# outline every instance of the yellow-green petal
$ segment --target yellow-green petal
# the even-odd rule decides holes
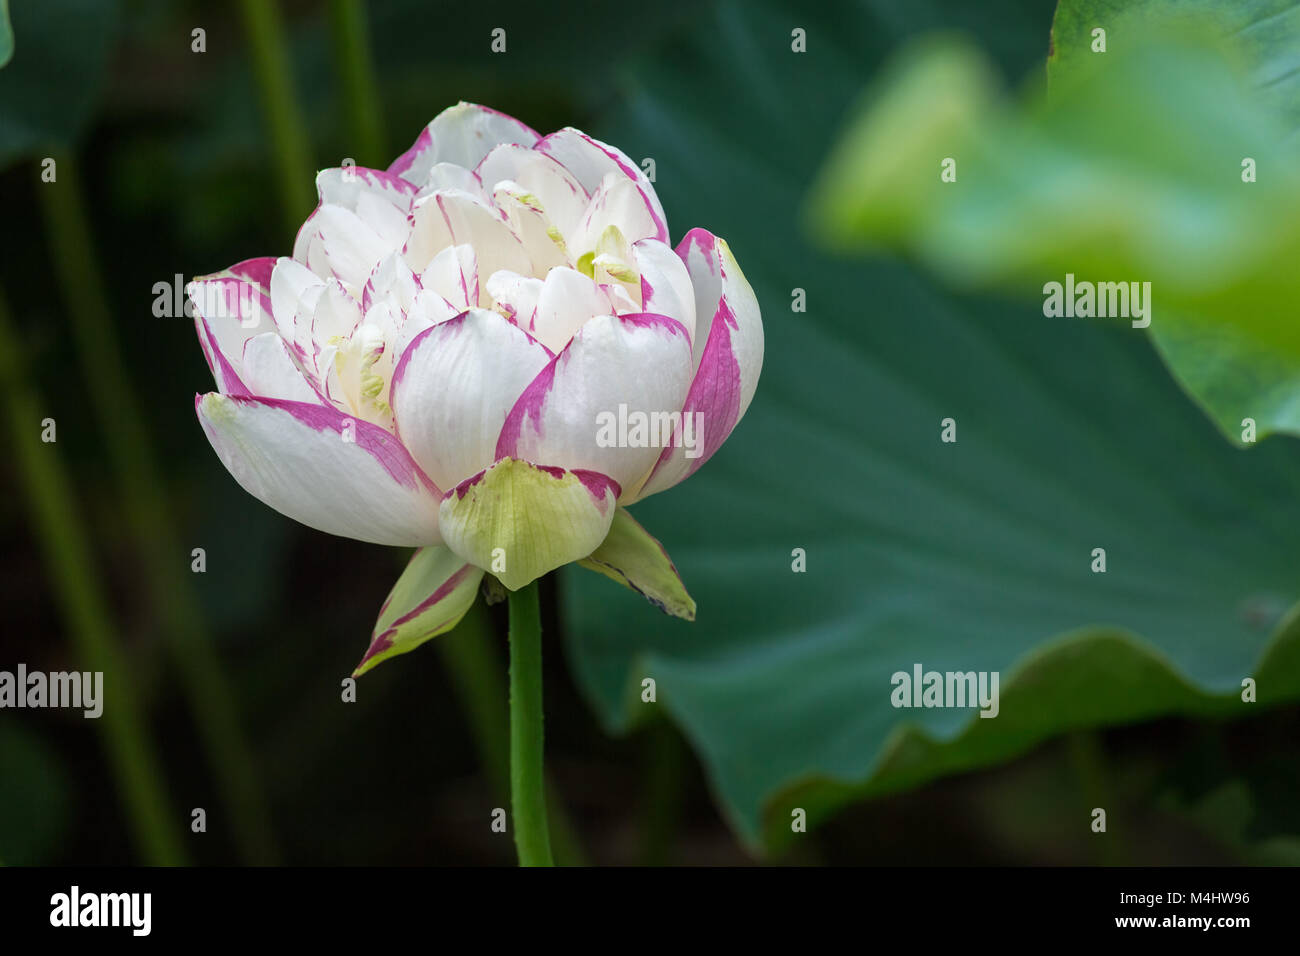
[[[619,487],[615,481],[597,472],[538,466],[517,458],[505,458],[448,492],[440,506],[439,521],[446,544],[466,561],[493,573],[508,590],[517,590],[551,570],[590,555],[605,538],[614,515]]]
[[[353,676],[360,676],[384,660],[410,651],[432,638],[448,631],[456,625],[473,604],[483,572],[444,547],[425,547],[416,552],[394,586],[381,609],[369,647]]]
[[[660,542],[652,536],[624,509],[619,508],[605,541],[588,557],[578,562],[584,567],[602,574],[640,594],[665,613],[691,621],[695,619],[696,605],[686,589],[674,565]]]

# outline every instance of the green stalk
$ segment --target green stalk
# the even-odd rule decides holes
[[[538,585],[535,581],[522,589],[509,594],[511,794],[515,842],[520,866],[552,866],[552,861],[544,795],[542,669],[541,630]]]
[[[364,3],[360,0],[331,0],[329,7],[331,30],[349,130],[349,138],[356,153],[355,159],[360,166],[379,167],[386,161],[386,147],[382,113],[379,107],[381,102],[369,45],[369,31]]]
[[[277,171],[284,218],[290,236],[294,235],[314,204],[313,170],[306,126],[295,97],[290,66],[291,62],[277,0],[241,0],[241,10],[266,121],[269,127]]]
[[[156,461],[136,398],[125,371],[101,272],[94,250],[75,158],[69,154],[53,150],[58,180],[37,185],[53,267],[64,299],[81,370],[110,459],[118,491],[141,556],[152,601],[159,612],[171,654],[231,822],[242,857],[249,863],[271,863],[275,856],[267,815],[254,774],[252,757],[238,725],[230,689],[195,598],[189,569],[190,549],[179,544],[169,507],[159,489],[167,488]]]
[[[103,713],[94,723],[101,732],[139,854],[151,865],[177,865],[186,863],[186,854],[176,823],[177,819],[162,788],[162,778],[127,671],[128,663],[113,628],[108,603],[100,587],[101,576],[79,518],[71,485],[53,444],[40,440],[44,406],[25,379],[20,349],[4,300],[0,295],[0,388],[9,420],[14,459],[30,501],[35,532],[78,658],[77,668],[103,673]]]

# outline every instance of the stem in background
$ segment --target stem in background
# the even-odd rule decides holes
[[[128,665],[113,628],[107,602],[97,582],[101,577],[79,518],[70,483],[53,445],[41,442],[42,405],[23,375],[20,349],[5,303],[0,295],[0,386],[11,429],[15,463],[32,505],[34,531],[80,661],[77,668],[103,673],[102,716],[95,722],[102,733],[138,850],[150,865],[177,865],[186,863],[186,853],[176,825],[177,819],[161,786],[162,777],[125,669]]]
[[[683,815],[688,753],[677,731],[665,717],[655,717],[646,729],[645,740],[647,766],[644,777],[648,782],[642,824],[641,860],[644,866],[671,865],[676,834]]]
[[[1117,796],[1106,767],[1104,748],[1100,734],[1094,730],[1079,730],[1068,735],[1066,743],[1068,757],[1080,786],[1088,814],[1087,820],[1090,824],[1092,808],[1103,808],[1106,812],[1107,831],[1101,834],[1089,833],[1090,839],[1102,841],[1099,853],[1103,865],[1125,865],[1122,834],[1115,832],[1114,822],[1120,817],[1116,804]]]
[[[361,166],[381,168],[387,155],[378,86],[369,45],[369,31],[365,7],[362,0],[331,0],[329,8],[331,30],[349,129],[349,138],[356,152],[356,161]]]
[[[434,642],[451,674],[451,681],[476,744],[482,769],[494,797],[508,800],[510,789],[510,735],[505,683],[501,670],[499,656],[490,644],[490,618],[481,601],[476,601],[457,626]]]
[[[542,668],[541,631],[538,585],[535,581],[525,587],[509,594],[511,800],[515,840],[520,866],[551,866],[552,860],[544,794]]]
[[[53,150],[58,180],[37,185],[53,267],[65,301],[79,364],[109,456],[118,490],[145,569],[151,598],[158,609],[174,664],[180,674],[190,709],[226,806],[242,858],[249,863],[274,863],[273,839],[249,749],[238,724],[233,695],[212,644],[189,579],[189,547],[181,547],[173,530],[175,526],[161,490],[165,488],[133,389],[127,379],[91,234],[75,157]]]
[[[270,130],[285,220],[290,236],[294,235],[314,204],[313,172],[306,126],[295,97],[291,72],[291,59],[286,43],[277,0],[241,0],[241,11],[266,120]]]
[[[480,762],[493,796],[503,800],[510,798],[510,737],[506,683],[502,675],[501,659],[494,646],[490,617],[482,602],[476,602],[455,629],[435,641],[447,668],[478,749]],[[549,809],[551,841],[556,862],[563,866],[585,866],[586,856],[564,807],[559,791],[548,777],[546,788],[546,802]]]

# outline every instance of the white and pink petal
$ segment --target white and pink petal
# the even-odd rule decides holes
[[[448,488],[488,467],[496,458],[496,439],[518,397],[552,357],[534,338],[493,310],[472,309],[452,320],[436,325],[417,336],[401,357],[393,378],[393,407],[397,433],[416,460],[438,486]]]
[[[422,187],[436,163],[450,163],[469,169],[476,167],[494,146],[504,143],[514,143],[531,147],[539,138],[537,132],[515,119],[497,111],[471,103],[462,102],[445,110],[432,120],[413,145],[389,167],[389,172]]]
[[[236,481],[251,495],[288,517],[319,531],[368,542],[397,546],[421,546],[439,543],[438,517],[439,491],[392,434],[367,422],[348,417],[332,407],[317,404],[210,394],[196,397],[196,412],[211,444]]]
[[[591,318],[524,392],[506,419],[496,450],[497,457],[518,457],[541,465],[590,470],[607,475],[627,490],[639,486],[660,455],[656,435],[668,429],[686,397],[691,375],[690,341],[682,325],[672,318],[648,314]]]
[[[273,331],[262,333],[251,338],[245,343],[242,365],[242,378],[251,395],[259,398],[278,399],[300,402],[317,403],[321,401],[320,395],[293,358],[288,347],[278,333]]]
[[[593,194],[610,172],[618,172],[636,184],[656,222],[656,238],[668,242],[669,234],[663,209],[652,185],[641,169],[622,151],[572,128],[566,128],[549,135],[538,142],[536,149],[553,157],[570,172],[589,194]]]
[[[663,450],[654,470],[642,488],[633,489],[627,504],[677,484],[693,473],[719,449],[748,408],[755,392],[763,360],[764,336],[758,301],[725,241],[701,229],[694,229],[680,242],[677,252],[688,268],[694,289],[697,321],[694,374],[682,413],[683,421],[699,422],[703,432],[693,443],[679,439]]]
[[[219,390],[226,394],[248,394],[248,388],[242,378],[242,365],[245,343],[254,336],[273,329],[271,300],[259,286],[234,277],[228,271],[216,277],[196,279],[187,285],[186,292],[190,302],[200,343]]]
[[[383,604],[367,650],[352,676],[360,676],[387,659],[409,652],[427,641],[452,629],[474,603],[484,573],[442,545],[420,548],[412,557]]]

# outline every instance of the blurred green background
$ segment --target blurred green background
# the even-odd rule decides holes
[[[405,555],[308,531],[244,495],[217,460],[194,420],[192,394],[213,387],[188,319],[154,316],[155,286],[291,248],[294,226],[312,208],[311,173],[346,159],[385,167],[438,111],[462,98],[504,110],[543,132],[572,124],[654,163],[674,240],[696,224],[727,238],[761,302],[769,348],[757,399],[730,442],[691,482],[640,504],[634,513],[668,548],[701,610],[694,625],[667,619],[603,578],[573,568],[545,581],[547,756],[561,860],[603,863],[1288,863],[1300,860],[1300,627],[1293,616],[1300,521],[1300,448],[1288,437],[1236,450],[1178,387],[1145,336],[1123,327],[1044,319],[1038,302],[954,293],[907,259],[832,254],[808,233],[805,199],[869,84],[908,41],[936,30],[964,33],[1011,85],[1043,72],[1052,2],[670,3],[633,13],[517,2],[454,6],[395,0],[221,4],[52,0],[13,5],[15,57],[0,73],[0,319],[6,422],[2,668],[108,669],[111,719],[54,711],[0,711],[0,861],[7,863],[512,863],[513,844],[488,826],[503,797],[504,627],[502,608],[478,609],[454,632],[363,677],[355,704],[339,697]],[[981,722],[969,711],[892,709],[889,676],[918,662],[928,668],[1001,671],[1001,716]],[[656,678],[659,703],[644,705],[636,694],[644,677]],[[1258,677],[1259,703],[1240,703],[1240,681]],[[1108,549],[1108,573],[1090,573],[1091,550]],[[957,420],[957,444],[939,442],[941,419]],[[808,810],[809,833],[790,831],[793,809]],[[190,811],[207,810],[207,833],[190,833]],[[1088,828],[1096,806],[1108,810],[1107,834]],[[58,442],[38,442],[44,418],[56,419]],[[41,182],[42,159],[54,157],[58,180]],[[206,572],[189,571],[195,547],[206,549]],[[506,53],[489,51],[496,27],[506,29]],[[806,549],[807,572],[791,572],[794,548]]]

